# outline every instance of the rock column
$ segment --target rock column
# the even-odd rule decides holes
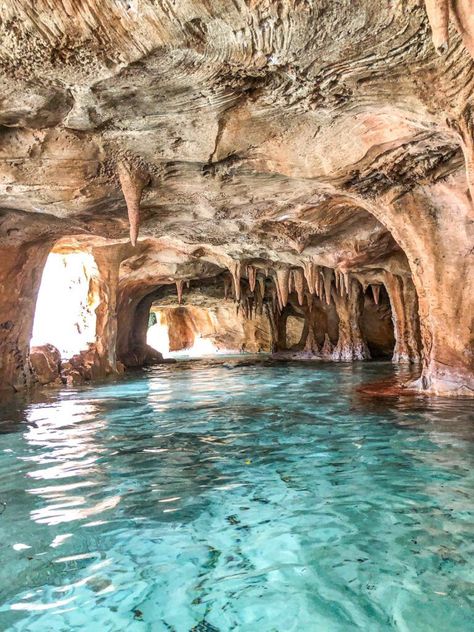
[[[0,389],[14,392],[28,387],[34,379],[29,359],[30,343],[32,332],[37,298],[44,266],[52,244],[48,242],[35,242],[0,248]],[[53,304],[50,309],[55,309]]]
[[[348,293],[342,295],[333,289],[332,295],[336,306],[337,313],[339,317],[339,336],[337,344],[333,351],[332,356],[333,359],[343,361],[364,360],[370,358],[370,353],[362,334],[360,323],[363,307],[363,294],[362,287],[356,279],[350,278],[348,281]]]

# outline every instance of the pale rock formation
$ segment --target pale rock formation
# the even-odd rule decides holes
[[[118,174],[122,190],[127,206],[130,231],[130,241],[132,246],[136,246],[139,232],[140,222],[140,204],[143,190],[149,180],[149,176],[143,169],[125,161],[120,161],[117,166]]]
[[[361,319],[363,307],[363,294],[362,287],[356,279],[351,279],[347,296],[340,296],[337,291],[333,291],[333,297],[339,319],[339,335],[337,344],[333,350],[332,355],[332,359],[342,361],[364,360],[370,358],[370,353],[361,330]]]

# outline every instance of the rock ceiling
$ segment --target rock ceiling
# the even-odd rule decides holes
[[[399,274],[413,272],[421,241],[425,251],[439,247],[439,240],[417,215],[420,204],[435,214],[454,195],[462,223],[472,216],[467,184],[473,183],[474,162],[472,124],[474,72],[472,3],[467,0],[361,0],[35,0],[4,0],[0,7],[0,246],[10,247],[39,242],[96,245],[120,244],[121,278],[126,283],[149,287],[176,279],[213,275],[237,261],[294,266],[309,262],[358,271],[384,270]],[[462,256],[473,236],[465,233],[462,247],[455,238],[444,246]],[[410,223],[423,226],[416,238],[406,232]],[[450,226],[453,212],[438,224]]]

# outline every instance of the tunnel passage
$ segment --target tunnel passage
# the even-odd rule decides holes
[[[261,310],[249,314],[240,303],[235,303],[228,291],[228,278],[220,275],[215,278],[191,281],[186,288],[180,287],[179,295],[174,285],[163,288],[159,297],[154,300],[151,306],[147,334],[147,344],[159,351],[166,357],[184,355],[198,356],[221,353],[247,352],[251,353],[268,352],[271,347],[271,330],[266,314]]]
[[[349,274],[344,281],[342,273],[316,266],[318,280],[311,292],[300,268],[290,268],[283,278],[287,284],[286,292],[277,274],[267,269],[250,268],[240,276],[238,291],[233,276],[225,272],[211,278],[190,280],[179,280],[159,287],[138,302],[135,319],[131,320],[127,330],[128,338],[134,350],[129,356],[122,356],[126,364],[137,362],[138,355],[143,360],[152,348],[165,356],[177,354],[200,355],[223,352],[270,352],[303,354],[308,357],[339,361],[390,359],[394,356],[395,336],[389,293],[381,282],[373,283]]]
[[[369,287],[364,291],[364,302],[361,323],[362,332],[370,352],[371,358],[375,360],[389,360],[393,358],[395,343],[395,337],[392,313],[389,297],[384,285],[379,285],[380,289],[376,291],[376,299],[375,301],[373,288]]]

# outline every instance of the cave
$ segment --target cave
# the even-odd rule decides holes
[[[4,0],[0,6],[0,527],[3,556],[0,574],[0,628],[7,630],[259,630],[267,632],[294,630],[471,630],[474,614],[467,578],[472,569],[466,516],[473,483],[470,464],[474,396],[474,12],[472,0],[181,0]]]
[[[364,294],[363,302],[364,301],[361,319],[361,328],[369,350],[371,359],[390,359],[394,358],[395,346],[395,335],[393,315],[389,296],[384,284],[381,284],[374,292],[373,288],[367,288]],[[419,333],[417,328],[416,344],[419,348],[420,340]]]

